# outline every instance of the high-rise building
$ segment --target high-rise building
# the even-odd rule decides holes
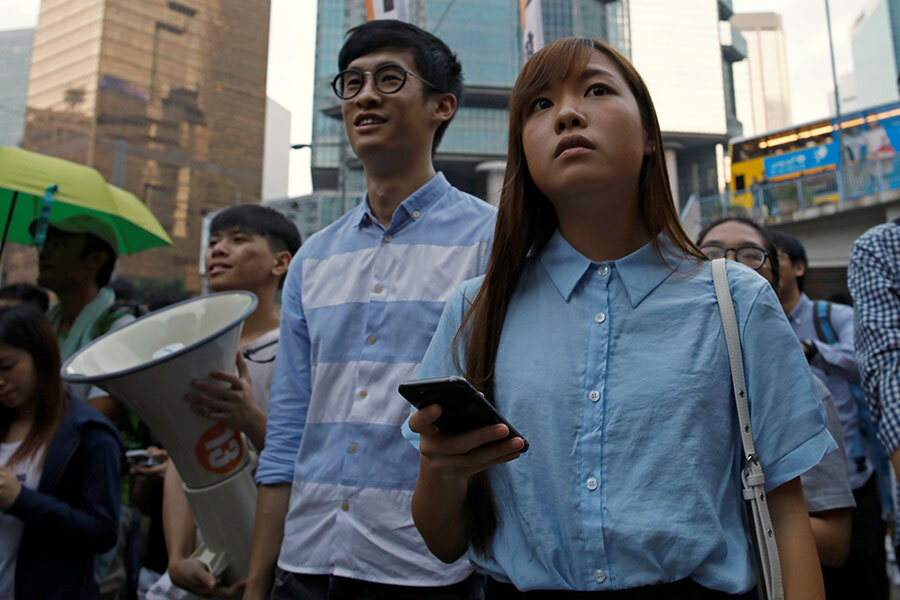
[[[741,132],[734,110],[731,64],[745,56],[743,40],[728,21],[732,14],[729,0],[542,0],[543,31],[546,43],[565,36],[586,36],[606,40],[633,61],[652,91],[667,145],[667,155],[675,194],[686,200],[690,194],[715,193],[719,188],[715,147]],[[435,155],[435,164],[456,187],[493,201],[507,149],[508,97],[522,62],[518,0],[409,0],[411,21],[440,37],[460,57],[466,88],[458,111]],[[364,0],[318,0],[318,12],[313,127],[312,177],[314,190],[336,190],[342,186],[357,200],[366,186],[358,162],[347,158],[351,151],[339,147],[345,138],[336,99],[329,84],[337,69],[337,56],[346,30],[365,21]]]
[[[267,96],[266,101],[265,132],[261,197],[262,201],[287,198],[288,194],[290,140],[291,113],[284,107]]]
[[[24,131],[26,98],[34,32],[34,28],[4,31],[0,32],[0,146],[21,146]]]
[[[897,100],[900,83],[900,0],[873,0],[859,16],[851,28],[851,40],[857,99],[860,107],[868,107]]]
[[[748,136],[788,127],[792,122],[789,82],[784,36],[781,15],[770,12],[734,14],[732,24],[741,32],[747,43],[747,59],[734,64],[737,115],[743,126],[743,135]]]
[[[224,206],[259,201],[261,194],[270,0],[219,1],[208,0],[42,0],[35,37],[28,92],[24,147],[95,166],[109,181],[130,190],[146,203],[173,239],[175,245],[120,259],[116,270],[124,277],[181,280],[189,291],[201,288],[196,266],[202,215]],[[20,254],[16,267],[34,269],[33,251]]]

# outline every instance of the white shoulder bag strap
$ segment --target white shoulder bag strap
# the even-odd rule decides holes
[[[783,600],[784,596],[780,563],[773,526],[771,520],[764,488],[765,479],[754,445],[748,405],[740,335],[726,273],[725,258],[712,260],[713,280],[727,344],[732,376],[734,396],[740,427],[745,463],[742,473],[743,497],[748,501],[751,511],[761,578],[758,584],[768,600]]]

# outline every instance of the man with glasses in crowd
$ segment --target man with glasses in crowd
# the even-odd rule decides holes
[[[787,233],[771,230],[777,248],[781,274],[779,297],[790,324],[800,340],[811,369],[825,384],[832,393],[841,421],[850,480],[856,504],[851,514],[852,522],[850,549],[847,561],[840,567],[822,567],[827,596],[839,598],[854,596],[887,600],[889,589],[885,565],[886,558],[884,544],[886,525],[883,519],[878,480],[875,468],[877,457],[874,435],[870,434],[868,411],[860,412],[864,406],[859,369],[856,361],[854,338],[854,312],[851,306],[811,299],[803,292],[808,262],[805,249],[797,238]]]
[[[483,272],[490,248],[495,212],[489,205],[452,187],[433,167],[432,155],[456,110],[462,90],[461,67],[451,50],[437,38],[415,26],[397,21],[373,21],[351,30],[338,58],[340,72],[333,81],[350,144],[364,166],[368,191],[362,203],[306,243],[291,265],[283,293],[280,347],[271,392],[266,441],[256,476],[260,486],[250,572],[244,599],[261,600],[271,588],[271,598],[473,598],[480,594],[471,566],[464,560],[448,565],[431,555],[411,519],[410,502],[418,471],[418,455],[399,433],[411,407],[397,392],[398,383],[414,377],[442,312],[444,301],[460,282]]]

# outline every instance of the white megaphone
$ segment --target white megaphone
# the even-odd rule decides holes
[[[194,555],[202,560],[213,574],[230,582],[245,577],[248,571],[257,493],[247,449],[242,434],[193,412],[183,397],[192,390],[191,381],[207,378],[212,370],[234,372],[237,348],[244,319],[255,310],[258,298],[250,292],[236,291],[218,293],[182,302],[159,310],[95,340],[71,357],[63,367],[63,378],[73,383],[90,383],[98,386],[136,412],[163,444],[184,482],[184,489],[205,541]]]

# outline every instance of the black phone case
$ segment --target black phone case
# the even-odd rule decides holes
[[[464,433],[484,426],[502,423],[508,427],[510,432],[506,439],[521,437],[525,443],[521,451],[526,452],[529,447],[528,441],[467,381],[461,377],[450,377],[445,378],[405,381],[398,386],[399,393],[419,410],[436,402],[442,406],[442,415],[434,422],[440,431],[447,434],[455,434]]]

